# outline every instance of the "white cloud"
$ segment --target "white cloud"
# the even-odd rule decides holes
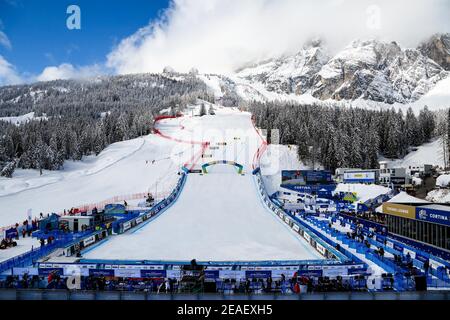
[[[9,39],[5,33],[1,31],[0,32],[0,45],[3,46],[8,49],[11,49],[12,47],[11,43]]]
[[[108,55],[107,65],[119,73],[160,72],[168,64],[178,71],[187,71],[192,67],[196,67],[202,72],[212,72],[227,73],[247,62],[266,58],[295,50],[302,46],[304,42],[313,37],[323,37],[330,48],[335,51],[356,38],[376,37],[386,40],[395,40],[406,46],[413,46],[434,32],[450,32],[448,15],[450,4],[447,0],[325,0],[321,1],[305,0],[173,0],[171,5],[160,18],[124,40]]]
[[[36,81],[50,81],[60,79],[76,79],[87,78],[99,75],[104,73],[101,66],[96,64],[94,65],[78,67],[72,65],[68,63],[64,63],[57,66],[51,66],[47,67],[43,70],[41,74],[36,77]]]
[[[0,55],[0,86],[5,85],[7,85],[18,84],[23,82],[23,80],[16,70],[14,66],[7,61],[4,57]]]

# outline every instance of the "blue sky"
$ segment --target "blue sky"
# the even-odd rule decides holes
[[[404,47],[413,48],[433,34],[450,32],[450,0],[281,0],[181,0],[0,0],[0,85],[59,79],[91,77],[100,74],[123,74],[149,72],[161,72],[166,65],[182,73],[196,67],[201,73],[218,73],[229,74],[246,64],[298,51],[310,38],[320,38],[332,55],[347,46],[355,39],[377,39],[383,41],[395,41]],[[74,4],[81,8],[81,30],[70,30],[66,28],[67,7]]]
[[[100,64],[104,62],[108,53],[124,38],[131,35],[140,28],[148,24],[150,20],[157,18],[160,11],[168,6],[168,0],[116,0],[112,1],[102,0],[70,0],[0,0],[0,29],[8,38],[11,46],[0,46],[0,54],[21,73],[39,74],[46,66],[67,63],[78,65]],[[66,26],[66,9],[71,3],[79,6],[81,10],[81,30],[68,30]]]

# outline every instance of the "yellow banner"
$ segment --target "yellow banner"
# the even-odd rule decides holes
[[[410,206],[401,204],[398,204],[386,202],[383,205],[382,210],[384,214],[394,215],[397,216],[405,218],[414,219],[415,219],[416,215],[416,209],[414,206]]]

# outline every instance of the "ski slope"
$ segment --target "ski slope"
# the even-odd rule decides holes
[[[110,145],[97,157],[87,157],[80,162],[65,162],[65,168],[61,171],[45,171],[41,177],[37,170],[17,170],[12,179],[0,178],[0,227],[2,227],[26,220],[28,209],[32,209],[33,218],[41,212],[45,213],[58,212],[82,205],[99,202],[115,196],[146,192],[165,194],[172,190],[178,178],[179,165],[183,160],[177,160],[173,154],[175,143],[161,138],[153,134],[143,137]],[[177,152],[184,151],[177,148]]]
[[[241,177],[233,166],[219,165],[211,168],[207,175],[189,174],[184,188],[178,200],[173,206],[154,221],[133,233],[116,236],[99,247],[84,254],[84,258],[99,259],[160,260],[188,260],[195,259],[203,261],[231,261],[292,260],[323,259],[320,255],[302,239],[296,235],[276,217],[264,207],[257,195],[253,178],[249,173]]]
[[[197,169],[205,162],[221,160],[233,161],[243,165],[245,174],[240,176],[234,166],[221,164],[208,167],[208,173],[203,175],[192,173],[188,175],[183,191],[176,203],[155,220],[148,223],[136,231],[112,237],[98,247],[83,253],[83,258],[94,259],[167,260],[192,260],[212,261],[243,260],[250,261],[273,260],[293,260],[324,259],[318,253],[267,209],[259,198],[251,171],[255,153],[262,141],[252,124],[250,114],[231,109],[221,108],[216,110],[216,115],[200,117],[195,116],[164,120],[159,123],[157,128],[168,140],[179,141],[179,144],[189,144],[189,141],[208,141],[209,145],[199,162],[191,161],[190,166]],[[197,145],[191,145],[194,150]]]

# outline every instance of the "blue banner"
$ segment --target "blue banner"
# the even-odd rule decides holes
[[[251,279],[252,278],[267,278],[271,277],[271,271],[255,270],[247,270],[246,273],[246,277]]]
[[[126,213],[126,209],[124,205],[122,204],[107,204],[105,207],[105,214],[112,214],[110,215],[119,214],[124,214]]]
[[[114,270],[112,269],[89,269],[89,275],[92,276],[99,276],[110,277],[114,277]]]
[[[16,228],[11,228],[5,231],[5,237],[10,239],[15,238],[18,236],[18,232]]]
[[[141,277],[144,278],[165,278],[166,276],[166,270],[141,270]]]
[[[219,279],[219,270],[205,270],[205,279],[214,280]]]
[[[443,225],[450,226],[450,211],[439,210],[434,208],[417,207],[416,210],[416,219],[419,220],[434,223]]]
[[[366,272],[366,269],[364,268],[352,268],[350,269],[349,267],[348,271],[348,275],[357,274],[361,274]]]
[[[299,270],[298,273],[299,277],[300,275],[305,276],[314,276],[312,277],[318,276],[318,277],[323,275],[323,270],[319,269],[321,270]]]
[[[403,247],[395,243],[394,242],[393,247],[394,249],[402,253],[403,251]]]
[[[64,272],[64,269],[62,268],[39,268],[38,271],[39,275],[46,276],[48,276],[50,273],[55,272],[62,276]]]
[[[415,259],[420,261],[424,263],[428,261],[429,259],[427,257],[416,252]]]

